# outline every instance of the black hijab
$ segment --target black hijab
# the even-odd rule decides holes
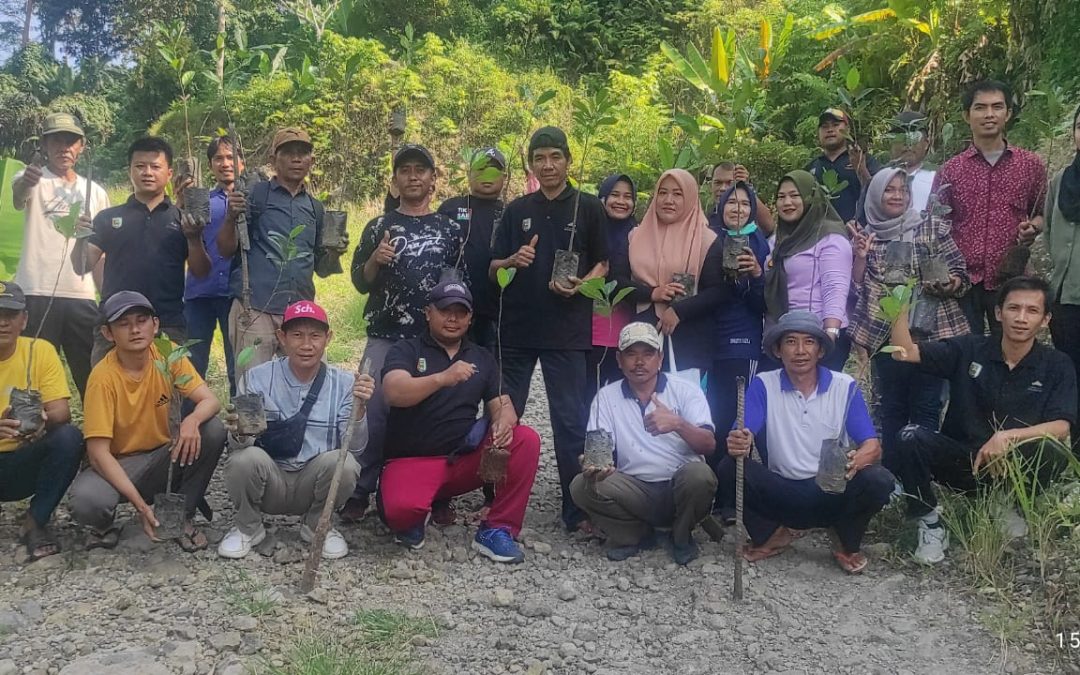
[[[1073,223],[1080,223],[1080,150],[1078,150],[1073,161],[1063,172],[1059,187],[1058,206],[1066,220]],[[1077,120],[1080,115],[1080,107],[1078,107],[1073,119],[1073,129],[1075,130]]]

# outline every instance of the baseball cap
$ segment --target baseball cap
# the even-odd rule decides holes
[[[0,282],[0,309],[14,310],[19,311],[25,310],[26,306],[26,302],[24,293],[20,286],[12,282]]]
[[[394,154],[392,167],[395,172],[402,163],[411,160],[418,160],[423,164],[432,169],[436,169],[434,158],[427,148],[418,144],[407,144],[400,147]]]
[[[313,144],[310,135],[304,130],[294,127],[285,127],[277,131],[274,136],[272,141],[270,150],[271,154],[275,154],[282,145],[291,142],[301,142],[313,148]]]
[[[447,280],[439,283],[429,292],[428,302],[439,309],[444,309],[455,304],[460,304],[466,307],[471,312],[473,308],[473,297],[468,288],[460,282],[455,280]]]
[[[827,120],[848,123],[850,122],[850,118],[845,111],[837,107],[831,107],[824,110],[819,116],[819,125]]]
[[[105,323],[110,323],[116,321],[126,313],[134,309],[145,309],[156,316],[156,311],[150,301],[142,294],[135,291],[126,290],[117,292],[108,298],[102,305],[102,311]]]
[[[283,327],[293,320],[304,319],[312,320],[323,324],[329,329],[329,323],[327,315],[324,309],[313,301],[306,300],[302,300],[291,304],[286,309],[283,317],[282,326]]]
[[[620,332],[618,346],[619,351],[623,351],[635,344],[640,343],[645,344],[658,350],[662,349],[662,339],[654,326],[648,323],[642,322],[633,322],[624,327]]]
[[[537,130],[532,136],[529,143],[528,152],[530,158],[535,150],[539,148],[555,148],[561,150],[569,156],[568,140],[564,131],[557,127],[551,126],[546,126]]]
[[[504,154],[498,149],[494,147],[488,147],[477,150],[473,157],[474,162],[482,156],[488,157],[489,162],[494,164],[499,168],[505,170],[507,166],[507,162]]]
[[[914,111],[902,111],[890,121],[890,133],[905,133],[911,131],[920,131],[925,130],[927,119],[926,115],[922,113]]]
[[[45,117],[41,134],[42,137],[52,134],[61,133],[69,133],[74,134],[80,137],[85,137],[85,133],[73,114],[63,112],[50,113]]]

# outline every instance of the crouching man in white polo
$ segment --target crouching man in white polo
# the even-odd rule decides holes
[[[301,301],[288,306],[276,336],[286,355],[249,370],[239,384],[240,393],[262,394],[267,417],[267,430],[257,437],[239,437],[236,444],[243,449],[231,453],[225,469],[225,483],[235,509],[234,526],[222,540],[217,553],[224,558],[243,558],[266,537],[262,514],[302,515],[301,539],[310,542],[328,495],[342,437],[353,412],[353,398],[366,406],[374,392],[374,379],[368,375],[356,375],[323,363],[324,352],[333,335],[324,309],[310,301]],[[355,487],[358,466],[356,458],[366,446],[367,426],[364,411],[360,412],[334,503],[343,504]],[[321,553],[325,559],[339,559],[349,553],[345,539],[336,529],[329,530]],[[237,415],[229,414],[226,425],[233,437],[237,427]]]

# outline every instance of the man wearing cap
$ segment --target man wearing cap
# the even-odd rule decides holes
[[[468,172],[469,194],[449,199],[441,204],[438,212],[459,223],[465,240],[463,262],[468,273],[470,290],[473,295],[476,309],[469,336],[471,340],[490,350],[495,350],[495,322],[497,314],[497,288],[487,275],[492,256],[491,247],[495,227],[505,207],[501,197],[507,178],[507,163],[502,151],[490,146],[476,151],[471,158]]]
[[[83,453],[82,433],[70,423],[69,393],[66,376],[57,352],[51,343],[20,336],[28,321],[26,297],[18,284],[0,282],[0,381],[5,386],[0,386],[0,502],[20,501],[30,498],[29,507],[21,523],[20,536],[31,561],[60,552],[59,544],[47,527],[53,512],[77,473]],[[10,400],[12,387],[38,392],[41,403],[41,424],[35,429],[22,429],[23,423],[12,414]]]
[[[714,453],[716,443],[709,406],[699,385],[662,373],[662,339],[654,326],[637,321],[623,328],[619,336],[617,360],[625,379],[604,386],[591,404],[588,429],[607,432],[614,440],[614,464],[605,467],[586,464],[571,484],[573,499],[607,536],[607,558],[619,562],[657,544],[655,528],[671,528],[674,561],[683,566],[699,555],[691,530],[710,513],[717,485],[716,477],[703,458]]]
[[[927,117],[922,113],[911,111],[902,111],[892,121],[889,133],[892,139],[891,150],[891,159],[894,164],[904,168],[908,175],[912,201],[911,208],[919,212],[926,211],[937,169],[926,161],[930,143],[927,127]]]
[[[500,393],[498,365],[490,352],[466,339],[473,313],[473,298],[467,287],[456,280],[442,281],[431,291],[425,311],[428,329],[420,336],[399,341],[389,350],[383,371],[384,396],[390,407],[385,446],[386,461],[380,484],[380,501],[383,517],[401,545],[418,550],[424,543],[426,521],[435,499],[447,499],[480,488],[482,460],[487,453],[507,452],[504,477],[497,481],[496,496],[472,543],[473,548],[493,561],[509,563],[523,562],[524,557],[514,539],[519,535],[538,464],[540,441],[535,431],[520,424],[510,397]],[[484,402],[486,415],[477,420],[477,407]]]
[[[206,536],[193,523],[196,507],[203,498],[227,439],[222,422],[216,417],[221,405],[186,357],[168,365],[153,341],[161,325],[154,307],[144,295],[133,291],[119,291],[103,303],[105,322],[100,331],[115,346],[90,373],[84,410],[84,432],[90,466],[78,475],[71,487],[69,509],[76,521],[91,528],[88,547],[115,548],[120,532],[113,524],[115,508],[122,501],[130,502],[138,512],[144,532],[154,541],[158,523],[151,505],[154,495],[166,492],[170,463],[176,462],[174,490],[185,496],[185,521],[179,546],[189,552],[207,548]],[[176,393],[188,399],[195,406],[174,431],[170,429],[170,412],[177,408]],[[170,379],[159,369],[168,367]]]
[[[585,399],[587,357],[592,347],[592,301],[577,293],[582,281],[607,275],[606,211],[598,198],[581,193],[567,181],[570,152],[565,132],[555,127],[542,127],[531,136],[528,151],[528,160],[541,188],[508,204],[496,232],[489,275],[494,279],[499,268],[516,269],[516,276],[503,295],[502,353],[504,380],[520,416],[524,411],[535,366],[539,359],[545,381],[562,493],[562,519],[568,530],[590,529],[583,513],[574,503],[569,492],[570,481],[580,472],[579,456],[583,453],[587,403]],[[556,251],[571,249],[578,254],[578,270],[567,286],[551,282]]]
[[[782,369],[756,375],[746,390],[745,428],[730,430],[727,439],[728,455],[717,467],[723,506],[735,506],[735,457],[745,457],[745,526],[753,544],[743,554],[751,562],[778,554],[787,549],[795,536],[791,529],[829,528],[834,547],[833,554],[841,568],[850,573],[862,572],[868,562],[860,550],[862,538],[872,517],[888,503],[894,484],[893,476],[880,464],[881,446],[862,395],[852,377],[819,365],[833,345],[816,314],[795,310],[784,315],[764,334],[763,347],[783,364]],[[849,447],[843,492],[825,492],[815,480],[824,442],[838,439],[842,447]],[[762,464],[747,458],[754,443],[764,459]]]
[[[70,259],[65,253],[72,246],[57,229],[56,222],[76,207],[87,228],[89,220],[109,206],[108,195],[100,185],[81,176],[74,169],[85,146],[85,133],[70,113],[51,113],[45,119],[41,135],[41,149],[46,166],[30,165],[16,175],[12,184],[13,203],[16,209],[24,211],[22,252],[14,279],[26,294],[27,335],[42,337],[63,352],[80,395],[84,393],[89,372],[95,329],[99,316],[93,275],[76,275]]]
[[[845,222],[862,218],[862,211],[860,202],[863,188],[869,185],[872,176],[881,168],[880,164],[873,156],[866,153],[851,137],[851,119],[843,110],[833,107],[825,110],[819,115],[818,138],[822,153],[805,167],[823,185],[827,171],[835,172],[838,184],[848,183],[832,200],[832,204]]]
[[[185,266],[195,277],[204,278],[210,273],[211,263],[201,236],[203,224],[181,217],[181,213],[164,191],[172,176],[173,149],[163,138],[149,136],[138,139],[128,149],[129,177],[134,191],[126,203],[103,210],[94,217],[91,231],[81,227],[71,257],[75,273],[83,274],[91,270],[104,258],[104,269],[101,296],[103,303],[120,291],[137,291],[150,300],[157,311],[161,330],[177,343],[186,340],[186,323],[183,312]],[[101,333],[97,333],[90,362],[97,364],[112,346]]]
[[[265,538],[262,514],[303,515],[300,531],[302,540],[311,541],[328,495],[344,433],[353,414],[353,398],[365,406],[374,391],[374,379],[369,375],[354,374],[322,363],[326,348],[333,337],[325,311],[314,302],[302,300],[287,307],[277,340],[287,354],[249,370],[242,384],[241,393],[262,395],[267,416],[267,431],[256,437],[239,437],[225,467],[224,480],[234,507],[234,525],[218,545],[220,557],[241,559]],[[341,504],[353,492],[358,466],[355,456],[364,448],[367,434],[366,417],[359,410],[350,454],[346,459],[334,503]],[[349,553],[345,539],[336,529],[329,530],[321,552],[325,559],[339,559]],[[231,433],[236,434],[236,416],[231,413],[226,422]]]
[[[231,344],[237,354],[250,346],[255,351],[251,360],[236,369],[236,377],[281,353],[277,338],[286,307],[297,300],[315,300],[314,274],[324,277],[342,272],[339,257],[348,248],[328,249],[320,245],[325,210],[322,203],[314,197],[306,183],[313,164],[314,150],[310,136],[302,129],[288,127],[276,131],[271,144],[270,157],[275,175],[272,179],[250,186],[246,194],[234,191],[228,195],[228,212],[216,240],[222,257],[232,258],[230,289],[233,300],[229,318]],[[246,212],[250,250],[241,252],[236,224],[238,216]],[[245,295],[241,255],[246,253],[250,291],[250,307],[244,307]],[[290,260],[283,260],[284,245],[291,240],[297,252]],[[291,233],[299,226],[304,226],[296,236]]]
[[[393,180],[400,194],[400,206],[370,221],[364,230],[352,261],[352,280],[358,292],[369,294],[364,315],[368,323],[364,359],[369,360],[376,375],[377,389],[369,408],[369,443],[361,462],[361,472],[355,495],[346,505],[343,517],[348,521],[361,518],[376,487],[381,465],[387,410],[381,387],[381,372],[391,346],[398,340],[416,338],[425,332],[425,306],[427,297],[445,271],[460,270],[460,281],[468,285],[468,276],[462,260],[463,235],[460,223],[430,209],[430,204],[437,173],[432,154],[423,145],[407,144],[398,149],[393,159]]]

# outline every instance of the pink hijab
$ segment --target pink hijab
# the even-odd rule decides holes
[[[657,191],[664,181],[670,179],[680,187],[683,193],[684,205],[675,222],[667,225],[661,223],[657,217],[657,199],[655,195],[639,225],[630,233],[629,248],[630,267],[633,278],[652,287],[658,287],[670,282],[674,273],[691,272],[700,283],[702,268],[707,252],[717,236],[708,226],[708,220],[700,205],[697,182],[690,173],[682,169],[672,169],[663,173],[657,183]],[[667,303],[653,303],[658,317],[667,309]]]

